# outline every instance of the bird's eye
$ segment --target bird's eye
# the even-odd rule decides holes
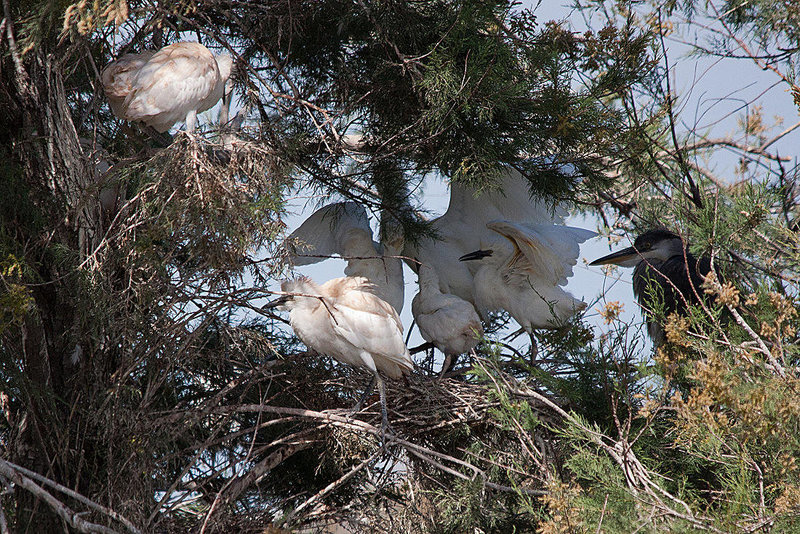
[[[647,242],[642,243],[641,248],[641,249],[646,250],[650,249],[652,246],[652,245],[649,241]]]

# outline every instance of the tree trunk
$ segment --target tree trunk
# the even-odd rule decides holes
[[[75,399],[69,387],[70,377],[78,368],[68,363],[80,337],[77,329],[75,307],[77,292],[74,260],[82,258],[95,246],[98,220],[86,206],[85,191],[92,176],[71,117],[58,58],[64,60],[63,55],[47,54],[41,49],[29,53],[23,60],[13,46],[11,52],[13,68],[3,68],[3,103],[9,103],[9,113],[1,120],[17,123],[20,127],[10,132],[12,164],[22,171],[22,180],[30,201],[51,232],[46,235],[36,233],[45,231],[21,224],[17,231],[18,245],[35,248],[36,252],[28,255],[28,267],[34,267],[38,281],[31,293],[33,304],[18,331],[20,339],[8,345],[19,347],[18,357],[26,386],[21,395],[24,405],[18,418],[16,446],[11,452],[12,461],[70,487],[80,480],[77,462],[71,461],[73,442],[71,428],[78,428],[75,415],[70,413]],[[16,532],[65,532],[66,527],[47,505],[18,488],[16,495]],[[54,246],[69,251],[67,260],[57,254]],[[30,257],[39,259],[35,265],[30,265]]]

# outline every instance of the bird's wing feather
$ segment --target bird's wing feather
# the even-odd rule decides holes
[[[150,60],[156,51],[148,50],[138,54],[129,53],[110,63],[102,71],[101,78],[106,95],[124,99],[130,92],[133,81],[141,68]]]
[[[336,254],[340,255],[345,254],[345,241],[348,236],[356,232],[364,234],[363,238],[371,240],[371,232],[366,211],[360,204],[353,202],[341,202],[327,205],[319,209],[305,220],[302,225],[289,235],[285,242],[294,265],[299,266],[316,263]]]
[[[344,277],[327,282],[321,286],[323,293],[335,295],[337,299],[337,307],[342,306],[359,310],[377,316],[389,318],[394,323],[401,335],[403,331],[403,325],[396,310],[388,303],[375,294],[376,286],[364,277]],[[336,281],[340,281],[337,288],[331,288]]]
[[[589,230],[573,227],[561,225],[535,225],[534,227],[539,234],[543,236],[557,256],[562,259],[561,266],[563,269],[558,284],[563,285],[567,284],[567,279],[573,275],[573,268],[576,264],[580,253],[580,244],[589,239],[598,236],[596,232]]]
[[[335,301],[336,315],[341,319],[334,322],[333,327],[336,332],[353,345],[371,354],[378,369],[392,376],[396,376],[392,369],[396,366],[409,371],[414,367],[402,336],[402,324],[394,309],[390,305],[371,293],[359,291],[347,291]],[[392,364],[387,366],[381,359],[387,360]]]
[[[139,70],[132,83],[132,89],[124,103],[125,113],[130,120],[144,120],[148,117],[166,113],[184,118],[187,113],[196,108],[212,92],[219,80],[219,72],[213,53],[198,43],[177,43],[161,49]]]
[[[510,168],[503,175],[498,185],[498,189],[487,190],[476,196],[476,192],[472,189],[456,183],[451,184],[451,199],[445,216],[453,218],[457,217],[461,220],[481,229],[489,222],[496,219],[502,219],[535,223],[554,223],[563,222],[566,212],[561,206],[551,209],[543,200],[532,197],[529,189],[528,182],[517,169]]]
[[[562,285],[572,273],[572,267],[576,264],[579,253],[579,243],[597,234],[588,230],[558,225],[532,225],[503,220],[491,222],[486,226],[509,240],[515,246],[515,253],[506,267],[514,274],[532,274],[554,285]]]

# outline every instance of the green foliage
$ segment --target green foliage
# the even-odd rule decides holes
[[[20,282],[24,279],[22,266],[17,259],[10,255],[0,263],[0,281],[2,285],[0,291],[0,334],[12,325],[19,325],[29,311],[33,303],[30,291]]]
[[[748,58],[765,68],[780,68],[781,83],[795,94],[796,6],[764,1],[728,3],[669,2],[649,13],[645,4],[592,2],[592,28],[579,36],[567,22],[548,22],[506,0],[198,2],[82,1],[24,0],[5,13],[0,102],[4,108],[0,169],[0,456],[35,470],[128,517],[145,531],[245,531],[275,523],[312,530],[324,523],[391,532],[596,532],[797,531],[800,514],[800,408],[796,367],[800,362],[800,252],[797,171],[771,150],[762,112],[750,109],[737,125],[747,142],[735,172],[740,182],[717,177],[708,161],[735,142],[716,144],[683,123],[661,46],[678,8],[695,18],[719,8],[717,39],[706,53],[728,55],[738,38],[753,39],[759,50]],[[640,330],[620,322],[620,303],[607,303],[602,312],[609,330],[590,329],[581,317],[557,330],[535,332],[536,348],[501,338],[511,321],[506,313],[493,314],[478,353],[462,360],[463,379],[439,379],[419,374],[403,384],[388,384],[393,433],[382,435],[374,396],[357,416],[347,413],[366,385],[367,375],[308,352],[277,318],[260,307],[277,279],[286,275],[281,249],[284,210],[291,195],[357,200],[381,216],[381,237],[392,239],[399,223],[408,243],[431,230],[409,205],[409,195],[434,173],[484,191],[511,165],[523,172],[536,195],[591,207],[617,235],[663,224],[682,233],[694,254],[712,254],[723,275],[702,288],[708,303],[666,318],[657,304],[652,316],[664,325],[668,339],[652,353]],[[190,35],[237,56],[234,84],[245,106],[243,130],[160,139],[110,116],[97,74],[113,57],[185,39]],[[64,530],[49,509],[19,486],[2,501],[16,529]],[[118,527],[105,513],[76,516]]]

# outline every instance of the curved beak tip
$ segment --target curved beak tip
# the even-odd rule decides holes
[[[486,250],[479,250],[469,253],[462,255],[459,259],[459,261],[464,261],[479,260],[493,255],[493,250],[490,249]]]

